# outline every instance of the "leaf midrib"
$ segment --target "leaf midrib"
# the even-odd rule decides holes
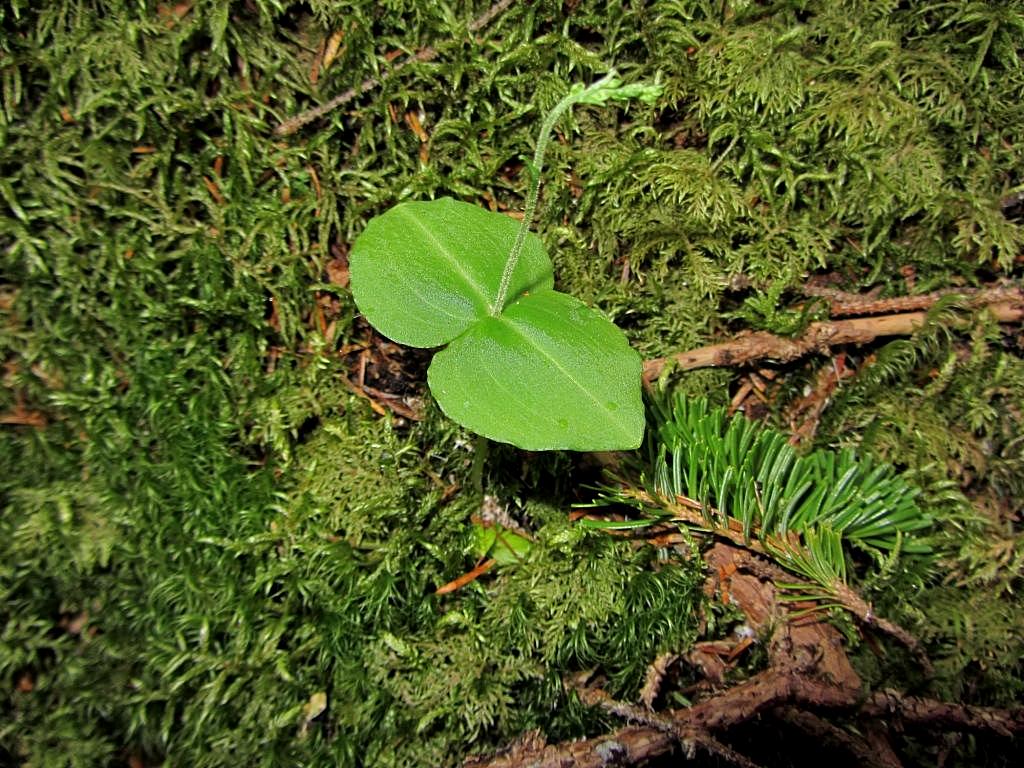
[[[551,354],[515,324],[522,323],[522,319],[514,320],[503,313],[495,318],[499,322],[515,333],[530,346],[540,352],[563,376],[567,380],[595,404],[600,412],[606,415],[608,421],[627,439],[632,437],[630,431],[624,427],[621,420],[615,417],[605,404],[595,397],[593,393],[579,382],[560,362],[557,357]],[[552,294],[559,294],[559,292],[551,290]],[[589,307],[583,306],[588,311],[592,311]]]
[[[427,227],[420,218],[414,215],[406,207],[398,207],[394,209],[404,220],[409,221],[421,232],[444,258],[457,274],[463,278],[465,283],[479,300],[482,306],[477,308],[483,311],[477,313],[477,318],[485,317],[492,303],[485,292],[486,287],[477,283],[463,267],[461,261],[437,236],[434,231]]]

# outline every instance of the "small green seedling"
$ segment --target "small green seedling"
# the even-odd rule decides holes
[[[531,541],[523,536],[505,528],[499,525],[486,525],[479,523],[474,523],[472,529],[472,547],[474,555],[479,559],[492,558],[500,565],[510,565],[522,562],[523,558],[527,556],[531,547]]]
[[[661,91],[658,85],[624,85],[613,73],[587,87],[577,84],[544,119],[530,170],[532,178],[522,221],[451,199],[403,203],[372,219],[356,241],[350,256],[351,286],[358,308],[375,328],[395,342],[417,347],[447,346],[435,355],[428,371],[428,384],[441,409],[451,418],[482,436],[530,450],[567,449],[590,451],[638,448],[644,431],[640,358],[614,323],[573,296],[553,290],[553,266],[539,238],[529,230],[537,203],[544,152],[557,119],[574,104],[603,104],[610,100],[654,100]]]

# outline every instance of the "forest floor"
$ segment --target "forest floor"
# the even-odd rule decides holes
[[[829,759],[837,765],[1013,765],[1024,726],[1024,518],[1024,2],[506,0],[488,2],[227,0],[10,2],[0,9],[0,352],[4,385],[0,394],[0,764],[36,766],[638,765],[682,754],[700,765],[797,766]],[[400,202],[448,197],[520,217],[540,118],[577,83],[591,83],[614,67],[625,81],[663,86],[655,103],[578,107],[555,125],[534,229],[552,257],[556,287],[606,314],[642,356],[649,428],[641,450],[617,453],[529,452],[478,438],[443,415],[426,383],[433,351],[403,347],[377,333],[360,314],[350,292],[349,252],[370,219]]]

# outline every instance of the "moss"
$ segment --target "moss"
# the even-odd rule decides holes
[[[710,341],[744,326],[777,327],[793,319],[774,308],[797,294],[810,272],[838,274],[847,289],[907,290],[899,268],[914,267],[918,291],[1020,275],[1020,209],[1001,205],[1020,189],[1024,86],[1017,42],[1024,20],[1021,3],[784,2],[517,3],[475,35],[466,29],[487,3],[197,1],[178,5],[97,0],[34,4],[17,0],[0,10],[0,235],[3,378],[0,444],[1,669],[9,685],[0,705],[0,762],[46,765],[161,764],[445,764],[536,727],[559,739],[600,729],[602,721],[563,696],[560,674],[598,665],[621,696],[633,695],[656,652],[683,649],[698,636],[696,563],[654,566],[655,553],[570,528],[564,514],[593,478],[574,458],[492,450],[483,481],[531,522],[538,541],[525,564],[501,569],[442,600],[432,590],[472,568],[466,521],[480,504],[470,440],[427,402],[422,423],[392,426],[349,391],[346,346],[366,341],[337,268],[367,218],[399,200],[444,195],[516,210],[528,182],[523,166],[539,116],[574,81],[591,79],[613,63],[628,79],[662,79],[667,95],[656,107],[586,111],[563,123],[547,169],[538,229],[555,257],[559,286],[608,311],[647,358]],[[896,577],[875,582],[880,605],[902,606],[954,676],[965,669],[964,700],[1014,690],[1021,671],[1005,638],[1015,563],[985,553],[1012,551],[1019,538],[1020,346],[985,321],[965,335],[940,316],[931,334],[877,349],[879,363],[838,394],[818,435],[821,446],[855,443],[913,472],[936,501],[946,570],[909,576],[941,598],[914,614]],[[272,135],[277,123],[384,70],[392,51],[437,50],[287,140]],[[730,373],[708,371],[679,380],[678,389],[726,400]],[[989,618],[967,633],[945,577],[962,584]],[[310,78],[319,45],[343,30],[337,59]],[[403,117],[413,111],[429,137],[424,144]]]

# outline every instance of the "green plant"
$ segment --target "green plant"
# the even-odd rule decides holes
[[[610,696],[635,701],[651,660],[731,631],[719,610],[705,611],[703,563],[570,523],[565,515],[587,473],[567,452],[524,457],[495,444],[483,476],[535,538],[526,554],[447,596],[433,590],[467,571],[478,557],[467,522],[480,507],[457,423],[430,408],[424,420],[396,430],[344,386],[358,359],[337,353],[365,342],[350,293],[330,275],[331,243],[352,240],[374,214],[402,200],[524,198],[530,181],[501,174],[509,158],[532,151],[540,120],[576,80],[590,82],[613,60],[631,83],[663,77],[657,109],[574,108],[572,142],[550,141],[534,225],[556,264],[557,287],[608,313],[645,358],[718,341],[746,322],[773,325],[772,315],[731,316],[750,295],[798,299],[809,272],[844,276],[840,289],[907,293],[900,266],[914,267],[917,293],[987,282],[997,269],[1020,276],[1021,209],[999,207],[1021,187],[1024,71],[1005,22],[986,45],[975,10],[1022,16],[1022,1],[726,3],[714,0],[515,2],[485,30],[470,34],[464,22],[491,2],[280,0],[165,2],[0,2],[0,173],[12,195],[0,190],[0,308],[4,387],[0,389],[0,671],[0,765],[76,768],[117,764],[227,766],[457,766],[539,730],[550,744],[608,731],[610,718],[564,691],[563,678],[589,668],[607,677]],[[878,359],[841,384],[822,417],[817,446],[854,447],[912,470],[937,553],[866,572],[848,566],[849,584],[927,643],[937,675],[927,690],[905,655],[862,642],[856,666],[872,690],[912,688],[974,705],[1014,706],[1024,693],[1024,611],[1020,611],[1020,499],[1024,498],[1024,362],[1013,329],[986,323],[983,337],[939,330],[877,349]],[[416,52],[433,44],[437,58],[413,63],[284,142],[273,126],[387,69],[387,51]],[[1014,741],[969,737],[949,742],[949,765],[1011,766]],[[711,368],[671,379],[677,390],[726,401],[735,372]],[[920,746],[904,765],[934,765],[942,739],[915,725],[894,740]],[[345,30],[336,62],[311,79],[312,54]],[[429,138],[429,162],[413,162],[422,141],[400,118],[415,109]],[[809,372],[786,365],[782,394],[796,398]],[[932,486],[943,481],[960,500],[935,502]],[[580,186],[557,182],[571,165]]]
[[[528,449],[612,450],[637,448],[642,440],[644,420],[640,389],[641,360],[619,329],[604,316],[572,296],[553,290],[552,264],[539,238],[529,231],[538,200],[543,160],[551,132],[560,116],[575,104],[601,105],[610,100],[655,99],[661,88],[650,85],[626,85],[612,73],[587,87],[578,84],[545,116],[529,170],[532,177],[521,224],[508,217],[448,198],[427,202],[405,202],[372,219],[356,242],[350,258],[352,290],[357,306],[376,329],[397,342],[418,347],[449,345],[435,356],[427,373],[430,389],[446,415],[481,435]]]
[[[882,563],[900,553],[927,554],[932,550],[921,535],[934,521],[916,502],[921,490],[906,482],[891,465],[876,462],[847,448],[839,452],[820,450],[799,456],[782,433],[738,416],[728,419],[725,408],[711,408],[706,399],[676,396],[667,407],[655,406],[657,429],[651,432],[651,464],[641,471],[638,483],[627,482],[609,491],[605,501],[624,502],[637,507],[654,518],[622,522],[584,521],[587,526],[601,528],[638,527],[656,521],[672,520],[690,529],[726,538],[772,558],[782,566],[831,592],[847,582],[847,558],[852,547]]]

